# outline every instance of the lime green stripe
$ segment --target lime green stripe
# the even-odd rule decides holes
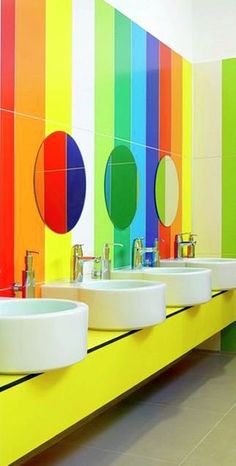
[[[228,59],[222,61],[222,147],[222,254],[226,257],[236,256],[236,242],[231,239],[236,237],[236,211],[234,207],[236,204],[236,186],[235,182],[236,164],[236,132],[235,128],[236,116],[236,59]]]
[[[110,154],[113,150],[114,134],[114,9],[102,0],[96,0],[95,23],[96,34],[95,69],[95,74],[96,78],[95,83],[95,253],[101,256],[103,242],[113,242],[113,227],[106,209],[104,190],[104,180],[106,164]]]
[[[130,149],[131,111],[131,24],[130,20],[117,11],[115,11],[115,137],[126,140],[125,144]],[[116,267],[126,266],[130,264],[130,227],[123,230],[114,229],[114,241],[124,244],[124,249],[116,248],[114,255],[115,259],[114,263]],[[125,143],[116,139],[115,144],[116,146]]]

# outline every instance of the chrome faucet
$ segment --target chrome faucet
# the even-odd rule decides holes
[[[143,244],[143,239],[141,238],[136,238],[133,243],[132,265],[133,270],[134,269],[140,269],[145,265],[149,265],[153,267],[156,267],[160,266],[159,240],[157,239],[156,239],[153,247],[144,247]],[[146,262],[143,260],[143,256],[147,253],[152,253],[153,255],[153,259],[150,265],[150,262]]]
[[[175,235],[174,252],[174,254],[175,258],[179,259],[186,258],[194,258],[195,256],[195,252],[196,240],[193,238],[197,235],[190,233],[181,233]],[[186,240],[184,240],[184,235],[188,235]]]
[[[83,281],[83,268],[84,262],[93,261],[98,261],[102,259],[94,256],[84,256],[83,253],[82,244],[76,244],[72,246],[71,255],[71,262],[70,279],[71,283],[79,283]]]
[[[22,293],[22,298],[35,298],[35,273],[33,269],[33,254],[40,254],[36,251],[26,250],[25,261],[25,270],[22,271],[22,284],[16,283],[13,284],[12,288],[15,293],[21,291]]]
[[[108,246],[114,246],[123,247],[123,244],[119,243],[104,243],[103,250],[103,257],[101,263],[102,264],[101,269],[101,278],[104,279],[110,279],[111,277],[111,266],[110,251],[110,247]]]

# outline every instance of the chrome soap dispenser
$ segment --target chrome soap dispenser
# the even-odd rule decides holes
[[[110,279],[111,277],[111,267],[110,250],[110,246],[116,246],[123,247],[123,244],[119,243],[104,243],[103,250],[103,254],[101,272],[101,278],[104,279]]]
[[[14,292],[18,292],[21,291],[22,293],[22,298],[35,298],[35,273],[33,269],[33,254],[40,254],[36,251],[28,250],[26,250],[26,254],[24,259],[25,263],[25,268],[22,272],[22,284],[16,283],[14,283],[12,288]]]
[[[103,254],[101,271],[102,279],[110,279],[111,271],[111,267],[110,250],[109,243],[105,243],[103,249]]]

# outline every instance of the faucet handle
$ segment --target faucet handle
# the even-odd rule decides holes
[[[161,242],[165,242],[165,239],[161,238],[155,238],[154,243],[154,247],[158,246],[158,243]]]
[[[140,237],[133,240],[133,248],[137,249],[138,250],[143,248],[143,243],[144,237]]]
[[[110,250],[109,246],[116,246],[123,247],[125,246],[121,243],[105,242],[107,243],[104,243],[103,247],[103,251],[104,259],[110,260],[109,259]]]
[[[82,250],[83,244],[76,244],[72,246],[72,253],[73,255],[82,257],[83,255],[83,248]]]

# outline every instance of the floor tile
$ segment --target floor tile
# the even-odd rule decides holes
[[[201,351],[194,351],[184,358],[177,364],[172,366],[172,370],[170,373],[181,370],[185,373],[190,373],[193,375],[198,375],[215,377],[221,375],[228,375],[236,378],[236,358],[234,354],[220,353],[209,352]]]
[[[186,466],[236,466],[236,458],[235,436],[236,428],[236,356],[231,354],[218,354],[200,351],[195,351],[124,400],[69,436],[61,442],[28,462],[26,466],[176,466],[180,464]]]
[[[236,462],[236,416],[227,415],[206,438],[186,460],[181,463],[184,466],[235,466]]]
[[[106,450],[101,450],[89,448],[84,448],[74,444],[69,445],[62,442],[49,449],[26,463],[26,466],[177,466],[177,463],[163,461],[135,456],[127,455]]]
[[[92,447],[111,450],[128,454],[132,454],[164,460],[176,462],[180,461],[213,426],[219,420],[221,416],[215,412],[184,408],[175,406],[167,406],[159,404],[132,403],[122,402],[119,405],[100,416],[82,430],[77,431],[68,438],[67,441],[76,443],[84,447]]]
[[[236,378],[228,375],[221,374],[215,377],[198,375],[188,371],[185,373],[175,370],[172,374],[168,373],[164,373],[148,384],[148,385],[137,391],[127,400],[131,402],[135,400],[146,403],[164,403],[172,405],[180,405],[184,407],[198,408],[216,411],[223,414],[236,402]]]

